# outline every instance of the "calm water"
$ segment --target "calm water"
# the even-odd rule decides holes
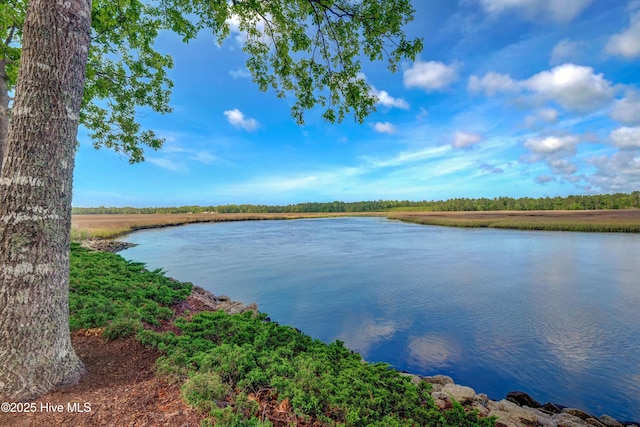
[[[294,325],[310,335],[328,342],[339,339],[371,361],[385,361],[397,368],[423,375],[444,374],[495,399],[502,399],[509,390],[526,391],[542,403],[551,401],[622,419],[640,419],[640,235],[592,233],[527,232],[508,230],[446,228],[416,225],[375,218],[344,218],[204,224],[137,232],[125,239],[140,245],[120,253],[126,258],[147,263],[149,268],[163,268],[168,275],[246,303],[257,302],[261,310],[280,323]]]

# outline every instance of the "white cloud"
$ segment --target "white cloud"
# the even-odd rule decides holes
[[[600,192],[608,193],[636,191],[640,186],[640,151],[636,150],[626,150],[617,152],[614,156],[599,156],[589,160],[598,170],[587,178],[592,186]]]
[[[552,108],[546,108],[538,111],[538,117],[539,117],[543,120],[548,123],[556,123],[558,120],[558,111]]]
[[[251,118],[245,118],[244,113],[237,109],[230,110],[224,111],[224,115],[226,116],[229,123],[235,127],[244,129],[248,131],[253,131],[260,125],[255,119]]]
[[[207,164],[211,163],[217,160],[219,160],[217,156],[213,155],[208,152],[204,150],[200,150],[202,151],[197,151],[192,154],[190,158],[192,160]]]
[[[251,74],[246,68],[242,68],[242,67],[235,70],[230,70],[229,73],[234,79],[243,78],[251,78]]]
[[[164,158],[147,157],[145,160],[147,162],[168,170],[176,172],[184,171],[185,168],[183,164],[170,159]]]
[[[566,159],[549,159],[548,164],[554,174],[559,175],[563,175],[568,176],[574,174],[578,170],[577,166],[570,161]]]
[[[640,127],[622,127],[612,131],[609,138],[612,144],[617,147],[621,149],[640,149]]]
[[[606,52],[612,55],[616,55],[631,59],[640,56],[640,12],[637,12],[631,16],[629,28],[610,37],[606,47]]]
[[[455,132],[453,141],[451,145],[454,148],[468,148],[478,143],[482,140],[482,136],[480,134],[468,132],[463,132],[457,131],[459,132]]]
[[[449,145],[443,145],[441,146],[424,148],[416,151],[408,152],[401,152],[393,157],[386,159],[373,159],[366,157],[362,158],[370,165],[377,168],[401,166],[418,162],[425,160],[430,161],[438,159],[443,159],[451,149]]]
[[[549,124],[554,124],[558,122],[558,116],[559,114],[557,110],[553,108],[544,108],[536,111],[535,115],[530,115],[526,117],[525,122],[525,126],[528,128],[533,128],[537,126],[542,122]]]
[[[550,58],[550,62],[552,65],[556,65],[564,63],[568,61],[573,61],[579,58],[582,55],[580,55],[583,42],[577,41],[572,41],[568,39],[564,39],[555,45],[551,52]]]
[[[395,127],[389,122],[376,122],[374,125],[374,129],[376,132],[383,133],[388,133],[390,134],[395,132]]]
[[[405,87],[410,88],[421,88],[429,92],[443,90],[458,79],[458,68],[457,64],[447,65],[441,62],[433,61],[426,62],[420,61],[415,61],[411,68],[404,71],[403,79]]]
[[[564,135],[562,136],[550,136],[538,138],[532,138],[525,141],[524,146],[532,152],[537,158],[560,153],[575,153],[576,147],[580,140],[577,135]]]
[[[569,134],[567,135],[560,135],[532,138],[525,141],[524,146],[529,150],[531,154],[527,156],[523,156],[522,160],[528,163],[542,162],[546,163],[550,170],[555,175],[561,175],[563,180],[574,182],[580,179],[574,175],[578,171],[578,167],[570,160],[577,151],[577,146],[581,140],[579,136]],[[546,175],[542,175],[536,178],[536,181],[540,183],[546,183],[550,181]]]
[[[479,0],[481,5],[488,14],[499,14],[509,10],[514,10],[524,14],[528,19],[548,18],[555,21],[562,22],[568,22],[584,10],[593,0],[490,0]]]
[[[379,90],[375,87],[369,83],[371,90],[371,94],[376,97],[378,101],[377,103],[389,108],[409,109],[410,107],[407,101],[401,98],[395,98],[388,93],[387,91],[383,90]],[[357,74],[357,78],[366,81],[367,79],[366,75],[361,72]]]
[[[502,92],[517,92],[519,88],[517,82],[512,79],[509,74],[501,74],[493,72],[488,72],[484,77],[480,78],[474,75],[470,77],[468,85],[468,90],[474,92],[479,92],[484,91],[487,96],[493,96],[497,93]]]
[[[605,79],[603,74],[595,74],[594,68],[567,63],[539,73],[525,80],[518,81],[514,80],[508,75],[490,72],[483,77],[471,76],[469,80],[468,89],[473,92],[484,92],[488,97],[500,92],[518,93],[522,91],[529,92],[541,101],[555,101],[567,110],[578,113],[586,113],[594,111],[613,100],[616,92],[611,82]],[[557,119],[557,112],[555,116],[539,115],[544,121],[552,122]],[[528,119],[528,123],[534,123],[533,119]]]
[[[604,79],[603,74],[595,74],[591,67],[580,66],[572,64],[565,64],[548,71],[544,71],[522,82],[521,86],[536,94],[544,99],[555,101],[568,110],[576,112],[585,112],[592,111],[612,100],[615,94],[614,89],[609,81]]]
[[[625,125],[640,125],[640,95],[636,92],[630,92],[623,99],[617,100],[611,114],[611,118]]]
[[[378,103],[386,107],[392,108],[409,109],[409,104],[404,99],[400,98],[395,98],[391,96],[388,92],[384,90],[378,91],[376,88],[372,87],[373,94],[378,98]]]

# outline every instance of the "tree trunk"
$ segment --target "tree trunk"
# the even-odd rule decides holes
[[[8,61],[4,59],[0,59],[0,171],[1,173],[8,132],[9,114],[8,76],[6,70],[6,64]]]
[[[31,399],[56,387],[77,381],[82,373],[82,365],[71,347],[68,318],[68,288],[72,179],[78,122],[90,36],[91,0],[30,0],[24,26],[22,43],[23,47],[3,166],[0,175],[0,401],[13,401]]]

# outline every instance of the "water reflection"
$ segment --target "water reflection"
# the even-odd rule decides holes
[[[347,315],[343,321],[341,331],[336,338],[346,343],[348,347],[362,354],[365,359],[371,357],[371,349],[382,342],[389,341],[399,329],[403,330],[408,328],[409,324],[405,323],[404,325],[392,319],[374,318],[368,312],[361,316]]]
[[[461,349],[453,339],[435,335],[427,335],[427,336],[412,338],[409,343],[408,347],[409,351],[409,362],[414,365],[426,371],[431,371],[448,368],[461,357]]]

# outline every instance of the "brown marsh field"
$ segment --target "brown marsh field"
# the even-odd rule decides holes
[[[640,209],[629,209],[625,210],[557,210],[535,211],[439,212],[396,212],[385,215],[392,219],[397,219],[409,222],[432,225],[463,227],[481,227],[532,230],[595,232],[640,232]]]
[[[376,216],[428,225],[464,227],[480,227],[559,231],[620,232],[640,232],[640,210],[636,209],[622,210],[558,211],[512,211],[460,212],[377,212],[355,213],[299,213],[263,214],[110,214],[84,215],[72,215],[72,240],[79,240],[96,238],[105,239],[117,237],[139,229],[166,227],[195,223],[256,220],[279,220],[309,218],[354,216]]]
[[[239,213],[203,213],[201,214],[92,214],[72,215],[72,240],[79,240],[95,238],[102,239],[114,238],[138,230],[152,228],[157,228],[197,223],[236,221],[271,220],[281,220],[311,218],[349,216],[384,216],[384,214],[372,213],[258,213],[245,214]]]

